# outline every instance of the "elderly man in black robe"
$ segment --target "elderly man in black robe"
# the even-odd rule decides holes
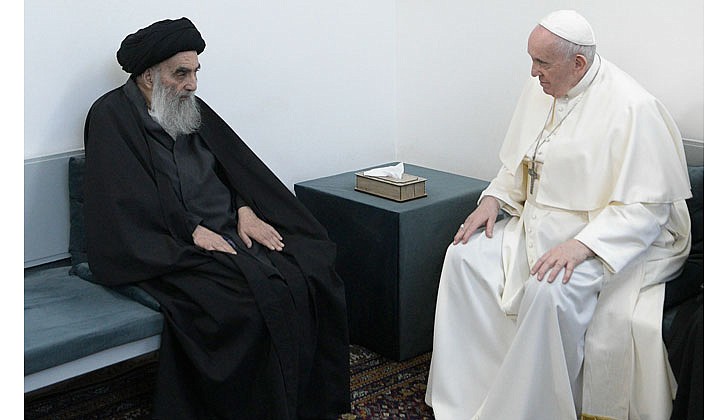
[[[335,248],[324,229],[222,119],[196,95],[199,56],[206,44],[193,24],[187,18],[159,21],[126,37],[117,53],[118,62],[131,76],[125,84],[105,94],[92,105],[85,124],[86,165],[85,210],[89,264],[96,282],[107,285],[136,284],[159,301],[165,320],[159,355],[159,369],[154,408],[155,419],[280,419],[333,418],[349,410],[348,335],[343,284],[333,269]]]

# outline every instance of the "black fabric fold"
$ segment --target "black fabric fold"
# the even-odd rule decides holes
[[[156,406],[162,418],[333,418],[349,409],[348,334],[343,283],[333,268],[336,250],[323,227],[239,137],[203,100],[199,99],[203,121],[198,134],[216,158],[232,197],[248,204],[258,216],[279,230],[286,244],[282,252],[266,251],[271,265],[245,251],[232,255],[202,250],[193,244],[184,207],[171,187],[158,177],[148,135],[135,104],[140,94],[131,78],[126,85],[101,96],[91,107],[85,125],[86,166],[84,211],[89,264],[95,282],[111,286],[137,284],[158,301],[165,318],[160,357],[160,371]],[[226,400],[244,389],[251,397],[230,401]],[[262,384],[257,388],[252,385],[254,380]]]

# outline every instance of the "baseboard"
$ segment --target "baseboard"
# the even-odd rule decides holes
[[[24,388],[26,393],[43,387],[69,379],[95,370],[154,351],[159,349],[161,335],[155,335],[147,338],[115,347],[57,366],[50,368],[31,374],[25,376],[24,381]]]

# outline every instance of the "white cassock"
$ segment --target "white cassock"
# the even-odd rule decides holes
[[[590,70],[566,97],[555,100],[543,92],[536,79],[532,79],[522,93],[500,154],[504,167],[483,193],[498,198],[509,217],[496,223],[492,239],[477,231],[466,244],[451,245],[445,257],[437,301],[432,359],[426,398],[438,420],[485,419],[489,420],[605,418],[622,419],[669,419],[675,386],[660,333],[665,282],[677,276],[690,247],[690,219],[684,200],[691,195],[680,131],[663,106],[620,69],[597,56]],[[529,268],[549,249],[569,239],[577,238],[597,254],[578,265],[568,284],[561,283],[562,272],[552,284],[529,276]],[[526,166],[536,160],[538,176],[529,178]],[[540,147],[536,148],[536,139],[545,126]]]

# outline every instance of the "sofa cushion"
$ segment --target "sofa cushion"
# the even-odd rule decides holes
[[[135,285],[131,284],[129,285],[107,286],[131,299],[148,307],[156,311],[160,311],[160,305],[158,301],[141,288]],[[72,267],[69,271],[69,274],[77,276],[88,281],[93,281],[93,275],[90,270],[89,266],[87,262],[82,262]]]
[[[70,219],[69,252],[71,256],[71,267],[68,274],[77,276],[90,282],[94,281],[87,259],[84,216],[83,218],[84,196],[83,186],[85,173],[85,156],[74,156],[69,159],[69,179]],[[140,288],[134,285],[126,285],[113,288],[118,292],[154,310],[159,310],[159,303],[150,295]]]
[[[45,269],[26,274],[24,290],[24,319],[25,375],[78,359],[100,351],[153,336],[161,333],[163,321],[161,314],[110,289],[69,274],[69,266]]]
[[[73,266],[87,261],[84,220],[83,217],[83,207],[84,203],[83,194],[83,182],[85,171],[85,156],[74,156],[69,159],[68,177],[70,221],[69,242],[69,252],[71,255],[71,265]]]
[[[693,166],[688,168],[691,182],[692,198],[686,200],[687,205],[689,210],[692,223],[691,231],[692,237],[692,244],[691,255],[700,256],[701,260],[703,255],[704,225],[704,217],[703,213],[704,201],[704,166]]]
[[[688,168],[691,182],[692,197],[686,201],[691,219],[691,250],[681,274],[676,278],[666,284],[664,307],[666,312],[683,302],[694,297],[703,292],[704,267],[703,254],[704,250],[703,243],[703,234],[704,230],[703,221],[704,186],[704,166],[693,166]]]

